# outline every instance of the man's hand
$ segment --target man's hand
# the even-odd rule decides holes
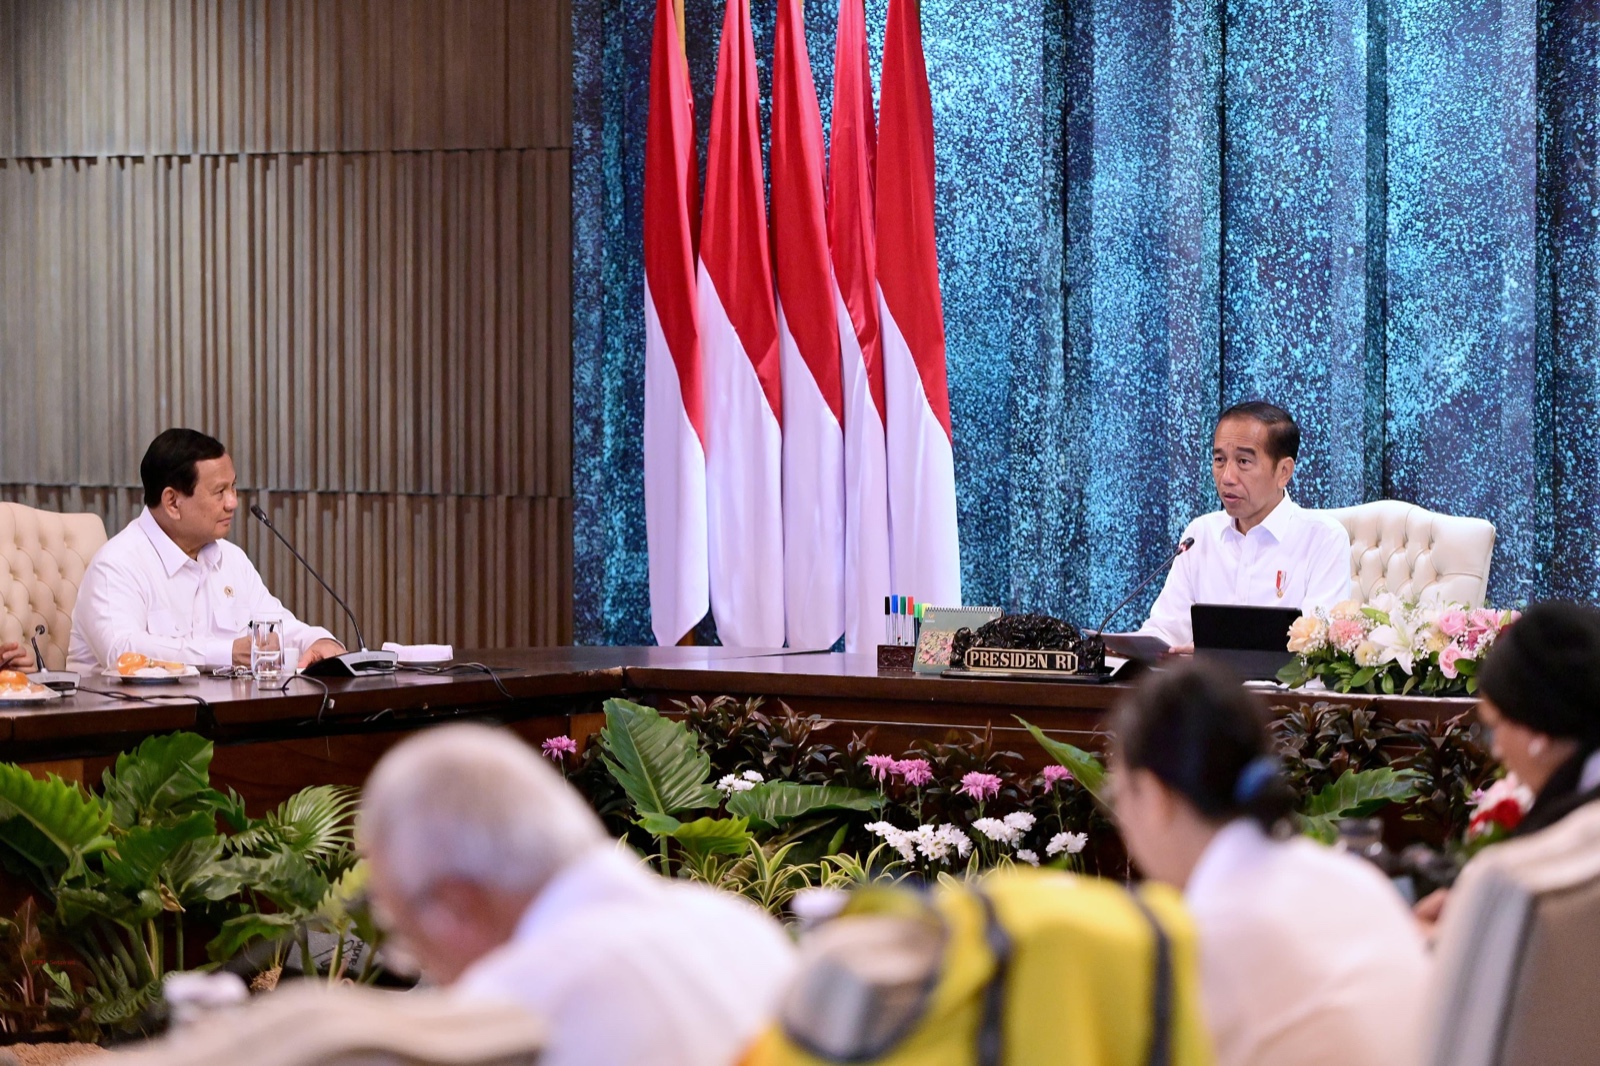
[[[232,662],[235,667],[249,667],[251,663],[251,637],[248,635],[235,639],[232,646]]]
[[[330,638],[321,638],[308,647],[302,655],[297,667],[302,670],[317,661],[344,653],[346,649],[337,641]]]
[[[12,642],[0,645],[0,669],[8,669],[22,671],[31,671],[35,668],[34,657],[30,649],[19,643]]]
[[[1164,658],[1175,658],[1179,657],[1192,656],[1195,650],[1193,643],[1170,646],[1163,655]]]

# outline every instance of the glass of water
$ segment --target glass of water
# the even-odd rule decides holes
[[[250,624],[250,667],[252,675],[258,683],[276,682],[281,676],[284,668],[283,615],[267,615],[254,619]]]

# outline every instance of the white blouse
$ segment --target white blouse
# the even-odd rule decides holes
[[[1216,1045],[1218,1066],[1389,1066],[1416,1060],[1430,966],[1425,945],[1406,905],[1381,872],[1365,861],[1305,839],[1274,841],[1253,821],[1241,819],[1224,827],[1205,850],[1184,891],[1199,931],[1203,1001]]]

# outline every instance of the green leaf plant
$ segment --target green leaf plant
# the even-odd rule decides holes
[[[1337,840],[1339,822],[1345,819],[1371,817],[1389,805],[1413,800],[1421,789],[1421,776],[1413,771],[1386,767],[1361,771],[1347,770],[1340,777],[1311,796],[1296,816],[1297,827],[1308,836],[1330,845]]]
[[[193,734],[176,733],[147,739],[104,772],[98,795],[52,775],[41,781],[16,765],[0,764],[0,866],[28,881],[39,904],[41,934],[68,948],[81,975],[63,979],[56,973],[12,974],[18,963],[0,963],[0,981],[46,977],[54,987],[48,994],[66,1011],[79,1010],[96,1026],[124,1032],[139,1029],[141,1012],[157,999],[166,973],[204,963],[192,938],[198,932],[214,933],[206,949],[212,962],[222,962],[264,938],[299,942],[304,957],[309,930],[330,931],[341,938],[329,976],[343,977],[344,937],[375,941],[376,933],[354,898],[360,882],[351,833],[355,791],[324,785],[297,793],[263,819],[250,819],[238,794],[223,794],[209,785],[212,742]],[[0,1027],[14,1031],[39,1014],[15,1013],[0,1002]]]

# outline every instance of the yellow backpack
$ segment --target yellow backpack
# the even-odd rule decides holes
[[[908,1066],[1211,1066],[1212,1051],[1200,1010],[1195,932],[1177,894],[1161,885],[1130,891],[1114,882],[1052,871],[1018,870],[991,875],[978,884],[944,884],[930,894],[902,888],[870,888],[856,892],[842,914],[807,935],[796,980],[780,1009],[780,1020],[748,1053],[744,1066],[816,1066],[842,1062]]]

